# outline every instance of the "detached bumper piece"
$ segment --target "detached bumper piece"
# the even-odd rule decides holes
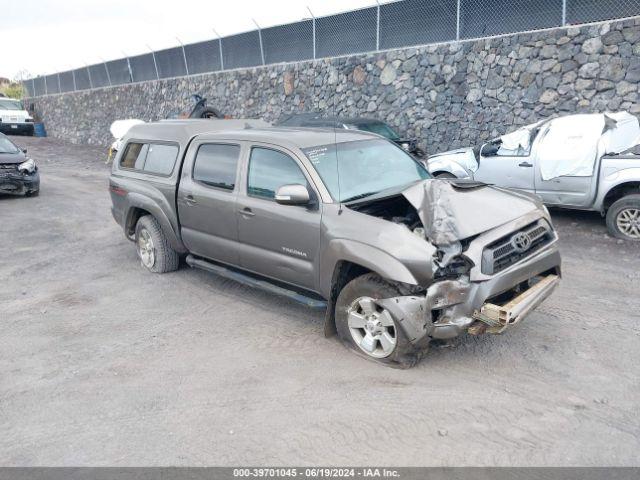
[[[498,305],[491,303],[486,303],[478,310],[474,311],[473,317],[476,321],[468,328],[468,333],[472,335],[479,335],[484,333],[499,334],[512,325],[516,324],[520,321],[548,297],[558,285],[560,280],[558,275],[552,274],[544,277],[532,286],[504,305]]]

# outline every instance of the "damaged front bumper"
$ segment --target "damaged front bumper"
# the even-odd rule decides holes
[[[36,192],[39,190],[40,180],[39,172],[37,172],[23,174],[18,172],[14,173],[0,173],[0,194],[10,194],[17,195],[28,194]]]
[[[425,296],[404,296],[379,300],[378,303],[389,311],[398,322],[411,342],[417,344],[427,338],[442,339],[450,339],[467,332],[476,335],[482,333],[500,333],[510,326],[520,321],[545,299],[549,296],[559,283],[560,277],[560,256],[555,240],[515,265],[493,276],[472,282],[468,277],[455,280],[443,280],[432,284],[427,290]]]
[[[468,332],[475,335],[486,333],[492,333],[497,334],[501,333],[510,326],[520,321],[550,295],[557,286],[560,280],[559,276],[555,274],[550,274],[543,277],[537,282],[511,300],[506,303],[499,305],[492,303],[486,303],[478,310],[474,311],[473,316],[477,321],[469,327]]]

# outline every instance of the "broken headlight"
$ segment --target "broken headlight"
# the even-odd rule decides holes
[[[37,168],[34,160],[32,159],[28,159],[28,160],[22,163],[18,166],[18,171],[22,173],[33,173],[36,169]]]
[[[464,275],[468,275],[471,269],[474,265],[473,262],[463,255],[459,255],[451,259],[451,261],[445,266],[441,266],[437,268],[435,273],[434,278],[458,278]]]
[[[434,261],[435,267],[434,278],[457,278],[463,275],[467,275],[474,265],[472,261],[462,254],[463,248],[461,243],[457,242],[438,248],[434,256]]]

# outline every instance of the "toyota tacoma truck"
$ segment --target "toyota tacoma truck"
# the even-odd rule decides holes
[[[432,179],[426,169],[402,148],[376,135],[358,131],[285,127],[226,127],[224,122],[178,120],[132,126],[114,160],[109,183],[113,216],[136,247],[141,264],[151,272],[162,273],[178,269],[182,257],[188,265],[220,274],[298,300],[312,307],[325,308],[325,335],[337,334],[347,347],[366,358],[394,366],[407,367],[417,363],[433,339],[449,339],[464,334],[500,333],[518,323],[553,291],[560,279],[560,258],[555,230],[545,207],[533,196],[472,181]]]

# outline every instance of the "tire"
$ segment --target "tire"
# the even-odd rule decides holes
[[[436,174],[435,173],[434,177],[440,179],[453,179],[457,178],[456,176],[450,173],[446,172],[441,172]]]
[[[417,349],[411,344],[395,319],[385,310],[375,303],[376,299],[390,298],[401,295],[397,288],[384,280],[376,274],[370,273],[356,278],[351,281],[341,290],[336,301],[335,310],[336,329],[339,337],[346,347],[355,353],[368,359],[390,366],[398,368],[409,368],[415,365],[426,351]],[[364,320],[364,316],[375,317],[373,322]],[[351,328],[359,324],[358,321],[363,321],[363,328]],[[363,309],[363,305],[368,305],[369,312]],[[389,342],[389,338],[393,338],[396,342]],[[350,321],[351,314],[355,314],[352,321]],[[393,347],[389,347],[390,343],[394,343]]]
[[[212,107],[205,107],[202,111],[200,117],[201,118],[215,118],[222,119],[224,116],[216,109]]]
[[[39,192],[39,189],[37,190],[26,193],[26,196],[29,197],[35,197],[39,196],[40,190]]]
[[[180,259],[179,255],[170,245],[157,220],[152,215],[147,215],[140,218],[136,224],[135,235],[135,243],[138,256],[143,266],[153,273],[164,273],[174,271],[178,269]]]
[[[640,194],[633,194],[625,196],[613,203],[607,212],[606,218],[606,222],[609,233],[614,237],[627,240],[640,241]]]

